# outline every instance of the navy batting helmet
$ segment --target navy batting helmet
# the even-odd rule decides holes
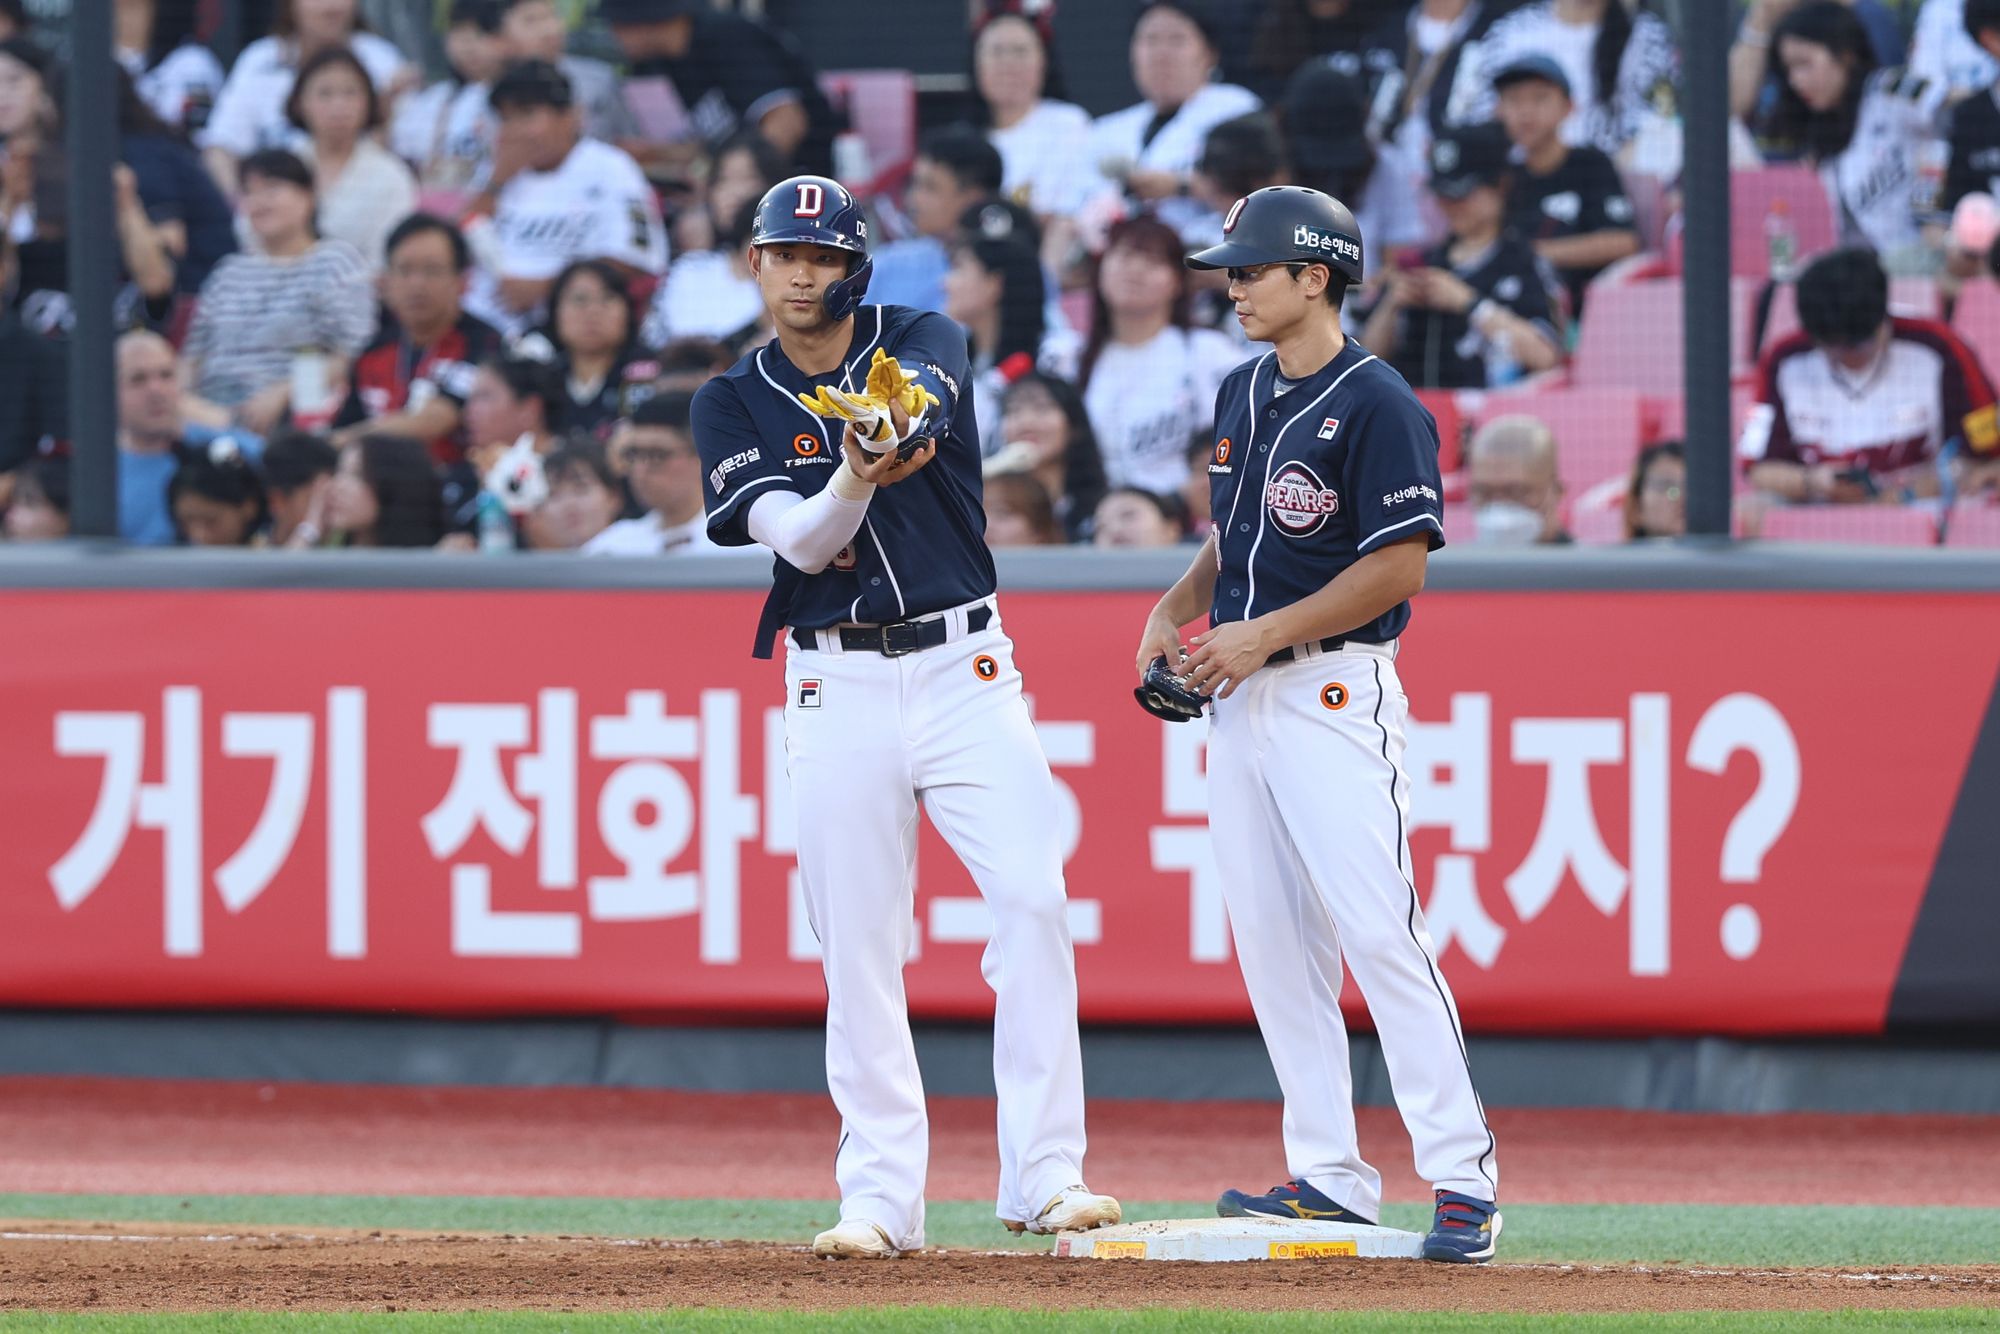
[[[1224,241],[1186,258],[1187,267],[1201,270],[1248,267],[1281,262],[1324,263],[1351,284],[1363,281],[1362,239],[1351,211],[1340,201],[1320,191],[1295,185],[1262,188],[1239,200],[1230,208],[1223,225]]]
[[[868,226],[860,205],[846,188],[828,177],[801,174],[778,183],[763,196],[755,215],[748,244],[755,248],[785,243],[826,247],[850,253],[847,276],[827,287],[822,299],[829,316],[837,321],[851,314],[861,301],[872,275],[872,262],[868,257]]]

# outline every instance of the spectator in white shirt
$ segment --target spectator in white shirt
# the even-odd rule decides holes
[[[360,61],[345,47],[321,50],[302,65],[287,104],[287,118],[311,138],[303,157],[314,169],[318,202],[318,227],[322,237],[346,242],[360,252],[373,274],[382,268],[386,236],[417,207],[416,181],[409,167],[376,140],[374,132],[383,124],[380,98]]]
[[[198,142],[212,175],[232,199],[237,191],[237,162],[258,149],[289,146],[296,132],[284,116],[297,71],[310,57],[330,47],[351,47],[385,102],[391,104],[419,75],[392,43],[362,29],[355,0],[281,0],[270,36],[254,41],[238,56]]]
[[[987,138],[1000,152],[1004,167],[1002,189],[1007,198],[1043,217],[1074,212],[1092,188],[1095,172],[1085,150],[1092,127],[1087,112],[1064,99],[1062,80],[1052,51],[1050,10],[1044,8],[1033,18],[1005,11],[986,18],[975,33],[973,60],[975,95],[984,108]]]
[[[1965,0],[1923,0],[1915,21],[1908,62],[1912,74],[1945,87],[1951,101],[1989,88],[2000,78],[2000,64],[1968,30],[1964,18]]]
[[[667,266],[665,235],[654,193],[635,160],[620,149],[581,135],[570,84],[559,69],[543,61],[525,61],[510,67],[495,84],[490,98],[501,125],[491,177],[470,211],[478,219],[467,232],[481,263],[466,307],[510,335],[524,331],[544,304],[553,280],[573,259],[605,259],[631,276],[659,276]]]
[[[1100,118],[1093,125],[1087,156],[1089,165],[1132,200],[1142,204],[1173,200],[1186,193],[1207,132],[1220,122],[1258,109],[1260,100],[1245,88],[1213,82],[1219,60],[1211,17],[1202,0],[1145,0],[1133,29],[1130,50],[1133,77],[1144,101]]]
[[[733,339],[765,318],[762,297],[748,266],[746,245],[758,201],[785,173],[784,160],[777,150],[754,131],[744,131],[725,143],[715,154],[702,204],[683,210],[675,225],[675,260],[655,293],[641,329],[641,340],[650,347],[662,347],[678,337],[701,336]]]
[[[612,468],[621,473],[633,498],[647,510],[641,517],[617,521],[582,546],[585,554],[634,555],[695,555],[722,551],[708,535],[703,498],[703,476],[690,425],[691,390],[668,390],[639,405],[628,420],[620,424],[610,443]]]
[[[1243,359],[1239,344],[1220,332],[1190,327],[1188,277],[1182,261],[1186,252],[1176,232],[1159,219],[1142,215],[1112,227],[1096,283],[1096,313],[1081,372],[1085,400],[1112,486],[1176,493],[1187,478],[1187,442],[1212,426],[1215,397],[1222,378]]]
[[[503,13],[500,32],[506,61],[538,60],[557,65],[571,81],[574,99],[582,115],[583,132],[593,138],[614,144],[636,136],[637,130],[626,104],[617,72],[604,61],[568,54],[565,49],[568,33],[564,19],[553,0],[499,0]]]
[[[226,78],[221,64],[213,53],[192,39],[193,5],[182,3],[169,21],[158,13],[157,0],[116,0],[114,15],[114,56],[131,74],[144,101],[167,126],[183,134],[203,127]]]
[[[451,75],[403,99],[388,134],[390,147],[416,169],[422,188],[433,191],[469,190],[490,162],[497,128],[488,101],[491,84],[505,64],[505,48],[500,39],[500,0],[453,0],[444,43]]]

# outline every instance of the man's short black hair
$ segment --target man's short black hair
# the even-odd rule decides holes
[[[291,184],[316,195],[316,182],[311,169],[296,155],[283,149],[269,148],[254,152],[242,159],[238,171],[239,178],[247,188],[251,176]]]
[[[393,228],[386,240],[383,253],[391,262],[397,250],[408,240],[424,234],[436,234],[444,237],[449,245],[455,271],[462,274],[472,265],[469,245],[461,229],[447,219],[434,214],[419,212],[407,216]]]
[[[927,133],[919,142],[918,156],[930,159],[949,170],[963,188],[975,189],[988,194],[999,194],[1004,176],[1004,165],[998,149],[979,131],[967,125],[951,125]]]
[[[1287,147],[1278,125],[1268,112],[1258,111],[1220,122],[1210,130],[1203,144],[1198,169],[1213,180],[1224,194],[1238,199],[1271,182],[1287,170]]]
[[[1965,0],[1963,11],[1963,23],[1966,31],[1975,43],[1979,43],[1982,33],[1991,30],[2000,30],[2000,0]]]
[[[660,392],[640,403],[632,412],[628,420],[634,426],[669,429],[686,434],[691,428],[691,406],[694,396],[692,391],[675,389]]]
[[[568,394],[563,374],[552,362],[534,357],[505,353],[487,359],[481,366],[499,377],[515,399],[537,399],[543,405],[545,426],[552,429]]]
[[[543,107],[568,111],[574,104],[574,91],[569,79],[560,68],[550,62],[530,59],[511,63],[496,80],[489,94],[489,104],[497,114],[510,109],[530,110]]]
[[[489,35],[497,34],[500,29],[504,11],[501,0],[452,0],[447,23],[447,29],[467,24],[477,27],[480,31]]]
[[[328,441],[317,435],[301,431],[286,431],[271,439],[266,445],[262,460],[264,472],[271,491],[287,494],[309,485],[318,477],[332,474],[337,471],[338,453]]]
[[[1862,246],[1834,250],[1813,261],[1798,278],[1796,296],[1801,329],[1817,344],[1847,348],[1866,341],[1878,332],[1888,316],[1888,280],[1876,253]]]

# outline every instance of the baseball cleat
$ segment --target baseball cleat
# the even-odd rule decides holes
[[[1376,1220],[1365,1217],[1334,1202],[1302,1179],[1295,1179],[1257,1196],[1238,1190],[1228,1190],[1217,1200],[1216,1211],[1219,1217],[1241,1217],[1257,1215],[1281,1218],[1375,1226]]]
[[[1118,1224],[1122,1219],[1122,1209],[1118,1201],[1110,1196],[1094,1194],[1081,1184],[1064,1189],[1030,1222],[1006,1220],[1006,1228],[1015,1233],[1029,1232],[1044,1235],[1067,1231],[1078,1231]]]
[[[896,1258],[901,1254],[883,1229],[867,1220],[845,1220],[815,1237],[812,1249],[816,1257],[840,1259],[879,1259]]]
[[[1423,1246],[1423,1258],[1447,1263],[1484,1264],[1493,1257],[1502,1221],[1494,1203],[1439,1189],[1435,1194],[1434,1222]]]

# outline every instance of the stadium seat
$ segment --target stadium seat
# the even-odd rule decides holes
[[[1761,536],[1768,540],[1798,541],[1854,545],[1935,547],[1939,529],[1935,512],[1920,506],[1880,505],[1780,505],[1769,508],[1762,517]]]
[[[1572,509],[1568,526],[1570,533],[1580,545],[1609,545],[1625,541],[1624,514],[1621,491],[1610,503],[1604,503],[1604,497],[1592,497],[1590,503],[1577,505]]]
[[[1983,497],[1961,500],[1954,505],[1948,516],[1945,545],[1950,548],[1971,549],[2000,549],[2000,498]]]
[[[1952,326],[1973,350],[1991,378],[2000,367],[2000,285],[1988,278],[1965,284],[1958,298],[1952,315]]]
[[[844,108],[854,132],[859,134],[868,151],[869,177],[862,181],[843,180],[854,193],[865,198],[898,187],[914,161],[916,144],[917,95],[914,75],[903,69],[863,69],[825,72],[818,78],[822,90],[837,108]]]
[[[1461,396],[1461,407],[1471,418],[1474,431],[1497,417],[1519,413],[1538,418],[1549,426],[1558,443],[1558,472],[1566,490],[1576,497],[1608,479],[1626,477],[1642,441],[1648,436],[1644,399],[1637,391],[1627,388],[1550,387],[1527,390],[1504,390]]]
[[[1663,278],[1594,287],[1585,308],[1571,365],[1572,382],[1581,387],[1623,386],[1661,397],[1684,394],[1682,284],[1679,278]],[[1754,279],[1732,278],[1728,330],[1746,331],[1758,283]],[[1732,368],[1747,368],[1747,338],[1739,332],[1732,339]]]
[[[1440,442],[1439,468],[1442,473],[1451,474],[1460,470],[1465,426],[1455,390],[1415,389],[1416,395],[1425,408],[1430,411],[1437,424]]]
[[[1646,400],[1650,428],[1646,441],[1686,439],[1686,400],[1683,394],[1654,397],[1649,396]],[[1754,380],[1747,374],[1738,377],[1732,381],[1729,437],[1732,443],[1740,438],[1755,391]]]

